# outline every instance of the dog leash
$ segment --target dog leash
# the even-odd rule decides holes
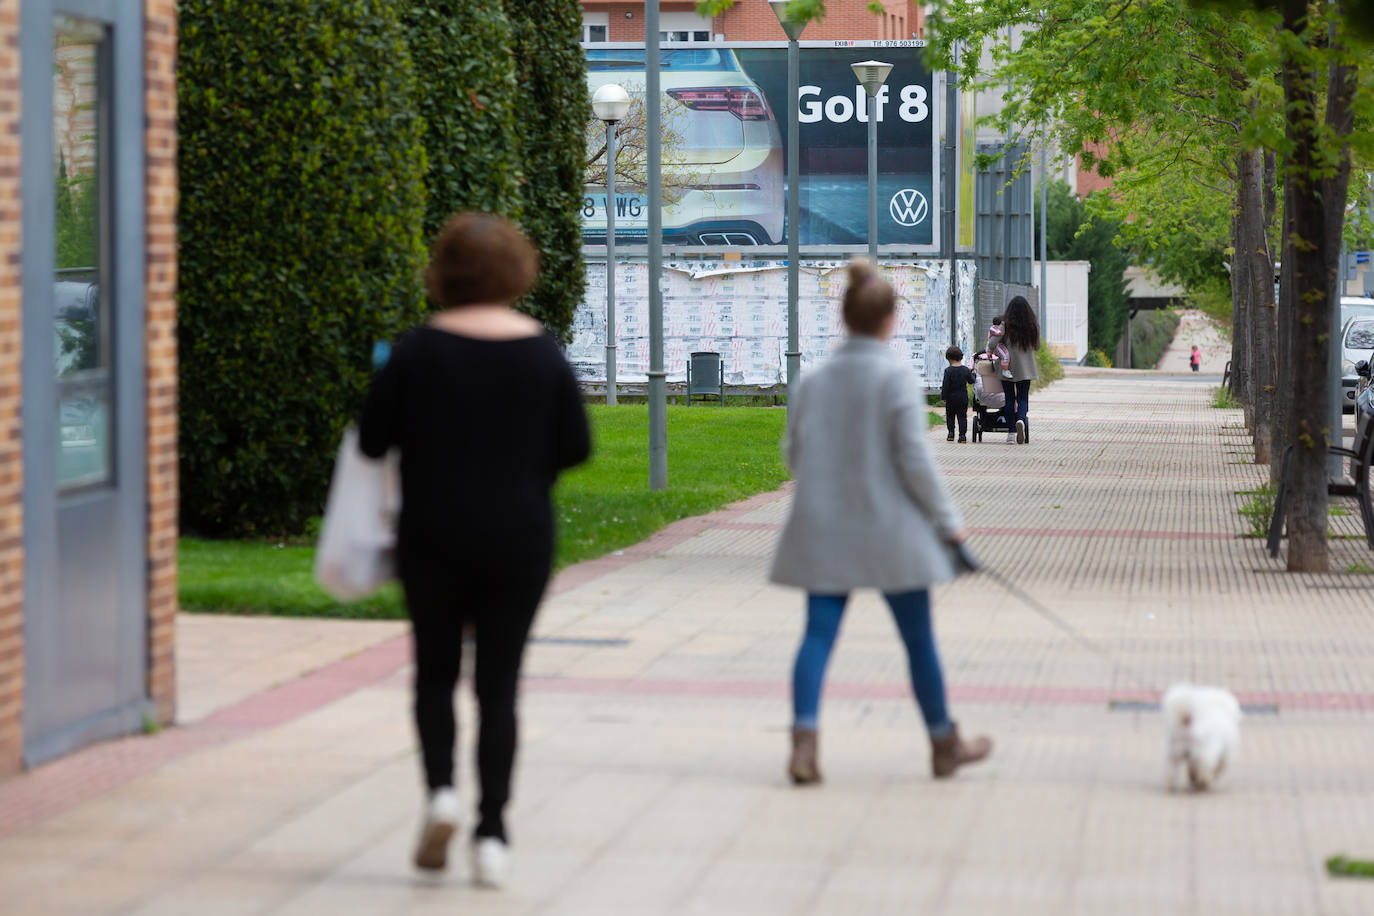
[[[1158,693],[1158,688],[1151,685],[1133,668],[1124,664],[1106,647],[1087,636],[1059,615],[1017,586],[1003,574],[983,565],[964,542],[951,542],[949,545],[958,573],[984,574],[1008,594],[1084,648],[1111,664],[1114,674],[1124,675],[1136,688]]]

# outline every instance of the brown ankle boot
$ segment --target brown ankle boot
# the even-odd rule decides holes
[[[822,778],[818,765],[818,734],[816,730],[794,728],[792,732],[792,752],[788,768],[788,773],[794,784],[801,785],[821,783]]]
[[[967,742],[961,739],[956,722],[949,734],[939,739],[931,738],[932,756],[932,771],[935,778],[943,778],[953,775],[960,766],[978,762],[986,758],[992,752],[992,740],[985,736],[978,736]]]

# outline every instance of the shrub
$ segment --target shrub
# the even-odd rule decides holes
[[[1249,497],[1238,510],[1239,514],[1246,519],[1249,525],[1248,537],[1263,538],[1267,537],[1275,503],[1276,491],[1273,487],[1266,485],[1257,490],[1244,492],[1240,494]]]
[[[373,341],[392,336],[424,315],[420,285],[425,161],[420,120],[414,109],[415,83],[404,32],[393,6],[385,0],[184,0],[180,5],[179,79],[181,438],[181,503],[185,527],[206,534],[293,533],[321,509],[340,429],[367,384]]]
[[[1056,356],[1048,348],[1043,341],[1036,354],[1038,378],[1032,387],[1036,390],[1042,389],[1055,381],[1063,378],[1064,374],[1062,366]]]
[[[1173,339],[1180,321],[1180,316],[1172,310],[1153,310],[1139,312],[1131,323],[1131,368],[1140,369],[1155,369]]]
[[[520,150],[516,125],[518,96],[515,63],[510,54],[513,38],[511,24],[499,3],[485,3],[480,0],[412,0],[400,5],[416,76],[415,104],[424,122],[424,139],[428,160],[424,238],[430,242],[449,215],[460,210],[480,210],[518,219],[520,201]]]
[[[585,54],[580,44],[582,25],[581,5],[573,0],[528,0],[507,3],[515,33],[515,59],[520,78],[521,136],[524,172],[522,226],[541,251],[541,279],[522,306],[566,342],[570,335],[574,313],[584,295],[585,275],[581,253],[582,233],[579,211],[584,193],[584,127],[592,115],[587,91]]]
[[[1211,407],[1221,409],[1239,409],[1242,405],[1233,399],[1229,390],[1224,385],[1213,389],[1212,394]]]
[[[1112,367],[1112,362],[1109,356],[1105,352],[1100,349],[1093,348],[1088,351],[1083,362],[1085,366],[1093,367],[1108,368]]]

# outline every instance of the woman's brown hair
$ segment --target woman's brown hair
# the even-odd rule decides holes
[[[483,303],[509,304],[527,293],[538,277],[539,255],[519,228],[503,217],[479,212],[461,212],[450,216],[433,243],[430,263],[426,273],[426,289],[431,299],[444,308]]]
[[[855,258],[847,267],[848,282],[842,303],[842,313],[845,324],[853,333],[872,336],[877,335],[886,319],[895,312],[895,294],[890,284],[885,281],[868,261]]]
[[[1039,347],[1041,334],[1036,315],[1025,298],[1018,295],[1011,299],[1006,310],[1005,335],[1004,340],[1008,347],[1014,349],[1036,351]]]

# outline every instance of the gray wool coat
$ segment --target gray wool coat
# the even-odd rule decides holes
[[[890,592],[913,591],[953,577],[954,569],[944,538],[962,528],[962,519],[935,464],[927,440],[927,408],[920,380],[912,368],[877,338],[854,336],[841,345],[829,360],[808,374],[789,401],[788,426],[784,449],[796,483],[791,509],[777,546],[769,579],[776,583],[801,587],[811,593],[838,594],[865,587]]]
[[[1038,367],[1035,350],[1021,349],[1012,348],[1008,343],[1009,363],[1009,368],[1012,374],[1012,381],[1022,381],[1038,379]]]

